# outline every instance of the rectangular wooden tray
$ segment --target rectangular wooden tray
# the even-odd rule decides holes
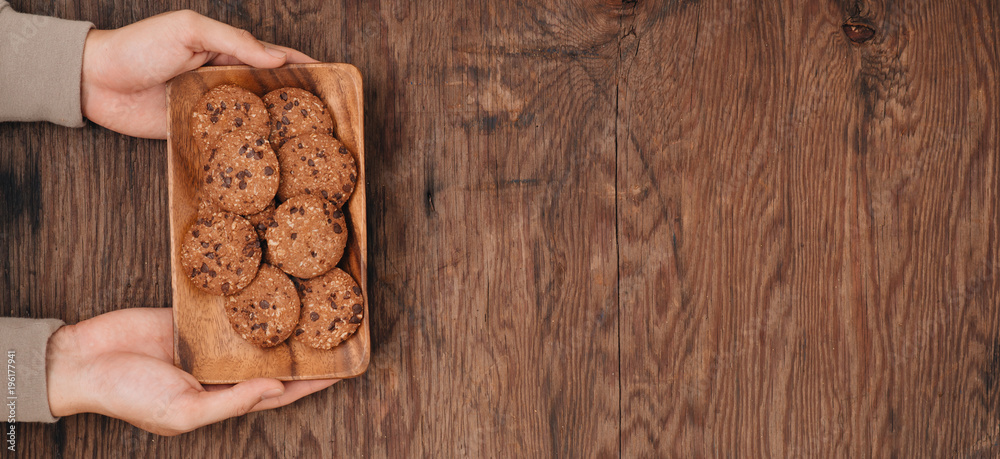
[[[277,69],[256,69],[245,66],[205,67],[181,75],[168,82],[167,89],[169,118],[168,151],[168,174],[174,333],[174,360],[176,366],[190,373],[200,382],[209,384],[234,383],[257,377],[269,377],[285,380],[357,377],[366,371],[370,359],[369,308],[366,273],[367,260],[366,233],[365,158],[363,140],[363,98],[361,74],[352,64],[291,64]],[[344,256],[338,266],[353,276],[362,288],[364,297],[364,319],[356,334],[333,350],[317,350],[291,339],[273,348],[263,349],[247,343],[231,327],[223,310],[224,298],[208,294],[196,289],[180,268],[180,247],[185,230],[196,218],[201,165],[200,154],[190,135],[191,115],[199,98],[211,88],[224,83],[237,84],[260,96],[272,90],[287,86],[303,88],[319,96],[333,113],[337,137],[356,155],[358,167],[358,186],[345,207],[350,234]]]

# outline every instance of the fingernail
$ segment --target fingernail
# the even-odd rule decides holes
[[[284,58],[286,57],[286,53],[280,50],[271,48],[265,48],[266,52],[272,56],[279,59]]]
[[[279,389],[275,388],[277,389],[272,389],[265,392],[261,394],[261,399],[264,400],[277,397],[282,395],[285,392],[281,389]]]

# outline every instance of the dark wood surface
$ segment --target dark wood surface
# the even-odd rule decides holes
[[[1000,142],[1000,8],[992,0],[643,1],[457,2],[233,2],[148,4],[18,0],[13,5],[23,11],[90,20],[107,29],[166,10],[188,7],[327,61],[354,63],[364,75],[372,357],[368,373],[282,409],[244,416],[173,438],[160,438],[111,419],[88,414],[22,428],[22,448],[71,457],[97,455],[405,457],[411,456],[840,457],[993,457],[1000,453]],[[58,317],[73,322],[122,307],[170,306],[165,142],[125,138],[94,126],[73,130],[40,124],[0,125],[1,313],[24,317]]]

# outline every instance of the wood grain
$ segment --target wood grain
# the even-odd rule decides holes
[[[129,4],[107,0],[33,3],[16,0],[15,9],[91,20],[103,28],[120,26],[169,9],[189,7],[274,42],[299,48],[323,61],[353,63],[365,78],[371,364],[365,374],[278,410],[250,414],[174,438],[159,438],[115,420],[88,415],[67,418],[54,425],[20,426],[24,447],[57,456],[408,457],[412,456],[831,457],[994,457],[1000,454],[1000,250],[998,246],[1000,12],[992,0],[636,1],[577,0],[473,2],[337,1]],[[2,314],[77,320],[122,307],[169,305],[167,221],[165,144],[121,137],[95,127],[71,131],[51,126],[4,124],[0,129]],[[872,26],[872,39],[853,44],[841,28],[848,21]]]
[[[344,206],[350,236],[338,267],[352,276],[362,288],[365,306],[364,320],[355,334],[332,350],[318,350],[293,339],[270,348],[259,348],[242,339],[232,328],[224,313],[225,298],[203,292],[192,284],[181,268],[181,248],[186,232],[196,219],[200,201],[204,159],[191,137],[191,116],[204,92],[221,84],[235,84],[261,96],[271,91],[286,87],[302,88],[316,95],[325,103],[333,118],[336,136],[355,156],[359,183],[365,183],[365,156],[363,138],[362,77],[355,67],[347,64],[297,64],[275,69],[254,69],[243,66],[203,68],[177,76],[167,84],[167,98],[169,110],[168,177],[171,241],[171,270],[173,286],[174,344],[174,363],[203,383],[212,384],[233,383],[259,377],[269,377],[284,380],[346,378],[359,377],[368,367],[371,350],[368,321],[366,196],[364,187],[358,187]]]
[[[997,453],[998,401],[994,388],[998,345],[997,216],[997,12],[990,2],[863,2],[775,2],[707,1],[661,9],[640,1],[624,22],[623,54],[619,98],[619,234],[621,261],[623,456],[882,457],[992,457]],[[876,37],[860,46],[850,42],[840,28],[852,16],[874,25]]]

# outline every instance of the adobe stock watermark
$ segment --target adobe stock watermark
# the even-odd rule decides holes
[[[16,390],[16,365],[15,352],[9,349],[6,354],[7,358],[7,388],[6,392],[7,422],[7,427],[4,433],[6,437],[7,446],[7,450],[12,451],[16,451],[16,403],[17,399]]]
[[[20,27],[16,27],[7,31],[7,40],[12,46],[11,48],[15,54],[20,55],[24,52],[28,44],[34,40],[38,35],[42,27],[45,27],[52,18],[42,15],[27,15],[29,21],[21,21]]]

